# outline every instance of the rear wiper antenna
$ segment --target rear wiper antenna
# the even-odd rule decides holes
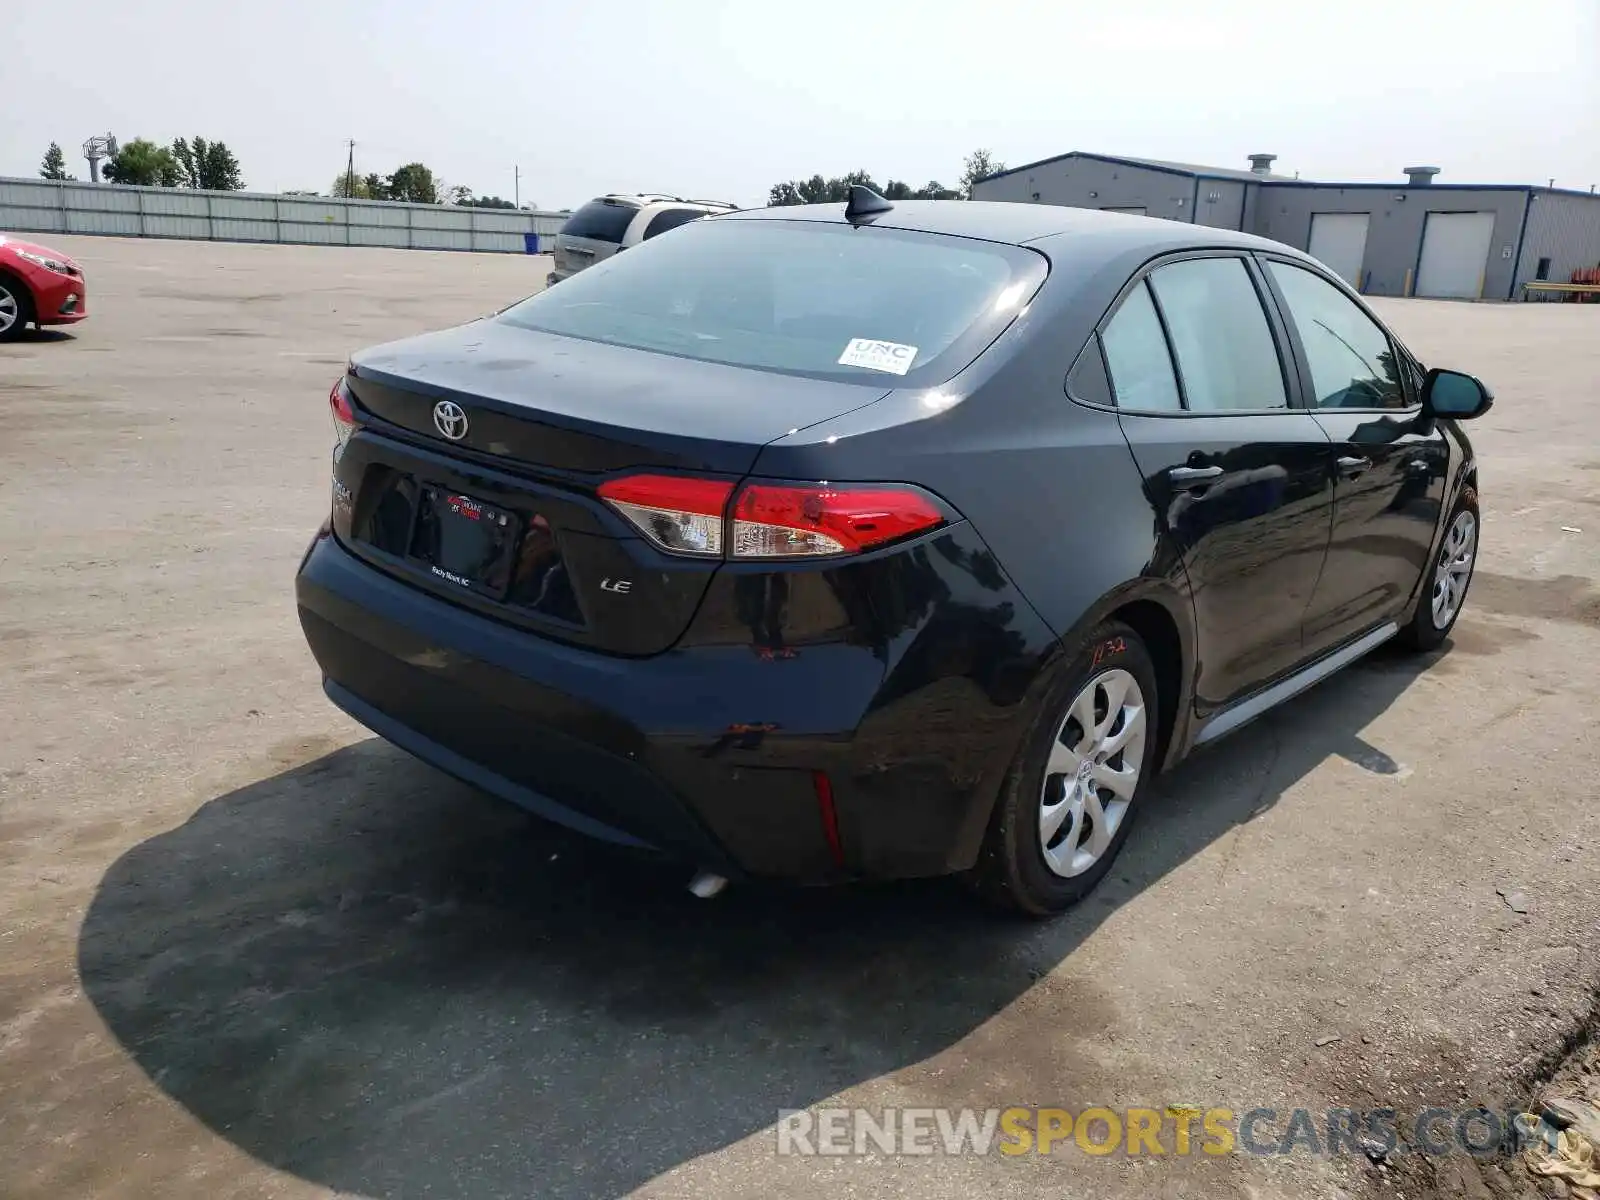
[[[850,186],[845,212],[845,218],[853,223],[892,210],[894,206],[889,200],[865,185],[856,184]]]

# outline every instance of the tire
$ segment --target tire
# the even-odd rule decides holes
[[[8,275],[0,274],[0,343],[14,341],[21,337],[28,323],[34,319],[31,295],[26,287]]]
[[[1091,892],[1112,866],[1126,839],[1155,766],[1159,707],[1154,666],[1146,646],[1130,627],[1113,621],[1096,628],[1083,641],[1049,689],[1001,789],[971,881],[984,897],[1005,907],[1042,918],[1063,911]],[[1099,782],[1136,766],[1125,796]],[[1096,740],[1080,718],[1091,710],[1096,724],[1104,723],[1104,735]],[[1045,838],[1047,816],[1057,829]],[[1106,757],[1104,751],[1121,741],[1120,749]],[[1087,738],[1095,748],[1083,754]]]
[[[1447,523],[1438,548],[1422,583],[1415,613],[1397,640],[1405,648],[1419,652],[1436,650],[1447,638],[1462,610],[1474,573],[1482,525],[1475,489],[1464,487]],[[1447,575],[1454,579],[1454,595],[1439,599]],[[1456,537],[1463,524],[1469,527],[1468,539],[1464,547]],[[1457,563],[1456,569],[1448,572],[1445,565],[1450,559]],[[1459,564],[1464,550],[1466,556],[1464,573]]]

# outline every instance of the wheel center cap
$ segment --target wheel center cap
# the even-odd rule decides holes
[[[1092,754],[1082,759],[1077,773],[1079,784],[1088,782],[1098,761]]]

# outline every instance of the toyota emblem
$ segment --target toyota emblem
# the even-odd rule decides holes
[[[432,411],[433,421],[440,434],[450,440],[459,442],[468,432],[468,419],[464,410],[454,402],[446,400],[435,404]]]

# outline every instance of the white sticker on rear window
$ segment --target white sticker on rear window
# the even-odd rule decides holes
[[[909,370],[918,350],[915,346],[864,338],[855,338],[850,341],[838,360],[838,364],[903,375]]]

